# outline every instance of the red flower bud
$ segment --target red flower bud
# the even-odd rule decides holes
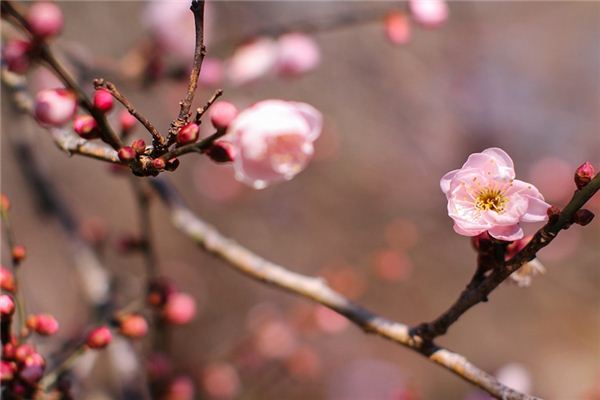
[[[119,121],[121,128],[122,132],[127,134],[131,133],[134,129],[137,121],[135,117],[132,115],[126,110],[122,110],[119,114]]]
[[[57,5],[51,2],[39,2],[32,5],[27,12],[26,18],[33,33],[35,35],[39,37],[45,38],[57,35],[62,29],[64,23],[62,11],[60,9]]]
[[[160,158],[158,158],[153,160],[152,161],[152,167],[157,170],[163,170],[166,166],[166,164],[164,160]]]
[[[4,382],[12,380],[17,369],[17,365],[13,362],[5,361],[0,361],[0,381]]]
[[[576,171],[574,176],[574,180],[578,189],[582,189],[584,187],[592,180],[595,175],[595,170],[592,164],[588,160],[586,162],[579,166]]]
[[[176,293],[169,296],[163,310],[163,316],[166,321],[172,324],[179,325],[183,325],[192,321],[196,313],[196,304],[195,300],[191,295],[184,293]]]
[[[219,101],[212,105],[209,111],[210,120],[214,127],[220,130],[226,130],[231,123],[235,118],[237,116],[238,112],[237,108],[231,103],[224,101]]]
[[[15,283],[14,278],[12,272],[3,266],[0,266],[0,288],[5,291],[14,292],[15,290]]]
[[[15,308],[15,305],[13,300],[11,296],[5,294],[1,294],[0,297],[0,313],[3,318],[8,318],[12,316],[14,312]]]
[[[193,143],[198,139],[199,135],[199,126],[195,123],[191,122],[181,128],[177,134],[176,139],[177,144],[182,145]]]
[[[594,213],[587,209],[581,209],[577,211],[576,212],[573,221],[573,222],[582,226],[588,225],[593,219],[595,215],[594,214]]]
[[[29,52],[31,48],[30,42],[22,40],[16,39],[15,40],[11,40],[5,43],[2,50],[2,58],[9,70],[15,73],[22,74],[26,72],[30,65],[30,59]]]
[[[136,153],[134,149],[129,146],[125,146],[120,149],[119,148],[118,155],[119,159],[124,162],[129,162],[135,159],[136,157]]]
[[[127,314],[119,317],[119,332],[124,336],[131,338],[138,338],[142,337],[146,335],[148,330],[148,324],[144,317],[138,314]]]
[[[104,89],[99,89],[95,91],[93,98],[93,106],[98,110],[104,113],[108,112],[112,109],[113,105],[113,98],[110,92]]]
[[[146,148],[146,144],[144,140],[142,139],[137,139],[132,142],[131,147],[137,154],[141,155],[145,153]]]
[[[400,45],[408,43],[410,39],[411,35],[411,29],[408,17],[406,14],[400,11],[391,11],[386,17],[384,22],[386,35],[390,42]]]
[[[73,123],[73,128],[76,133],[80,136],[85,139],[92,139],[98,137],[97,124],[94,118],[90,115],[81,115],[76,117]]]
[[[14,358],[19,362],[25,362],[26,358],[28,357],[36,352],[36,348],[32,345],[28,344],[21,344],[23,345],[20,345],[15,349],[15,353]]]
[[[20,245],[15,245],[12,249],[12,258],[14,263],[17,264],[21,263],[25,258],[26,256],[26,249],[24,246]]]
[[[235,149],[232,143],[224,140],[220,140],[213,143],[205,152],[210,159],[218,163],[222,163],[229,162],[233,161],[235,157]]]
[[[41,335],[45,336],[49,336],[54,334],[58,331],[59,327],[58,321],[52,316],[47,314],[41,314],[37,315],[32,315],[27,319],[26,324],[29,329]]]
[[[101,349],[106,347],[112,340],[112,334],[109,328],[105,326],[101,326],[94,329],[89,333],[87,337],[86,344],[89,348],[94,349]]]

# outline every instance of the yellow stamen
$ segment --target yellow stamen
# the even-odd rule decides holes
[[[504,211],[505,204],[508,202],[508,198],[504,196],[501,190],[489,188],[485,188],[479,192],[475,200],[475,207],[478,209],[483,211],[490,210],[500,214]]]

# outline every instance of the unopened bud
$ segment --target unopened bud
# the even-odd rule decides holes
[[[94,94],[93,99],[93,106],[98,110],[104,113],[108,112],[112,109],[113,105],[113,98],[110,92],[104,89],[97,89]]]
[[[26,257],[26,249],[24,246],[20,245],[14,245],[12,249],[12,259],[15,264],[18,264],[22,262]]]
[[[199,135],[199,127],[196,123],[192,122],[181,128],[177,134],[176,138],[177,144],[182,145],[193,143],[198,139]]]
[[[131,148],[138,154],[141,155],[145,153],[146,148],[146,144],[144,140],[142,139],[136,139],[138,140],[134,140],[131,144]]]
[[[35,346],[26,343],[18,346],[15,350],[14,354],[14,358],[18,361],[22,363],[24,363],[27,358],[31,355],[37,352]]]
[[[32,315],[27,319],[26,324],[29,329],[41,335],[45,336],[49,336],[54,334],[58,331],[59,327],[59,323],[53,316],[46,314],[41,314],[37,315]]]
[[[593,219],[595,215],[594,214],[594,213],[587,209],[581,209],[577,211],[576,211],[575,215],[573,219],[573,222],[582,226],[588,225]]]
[[[129,146],[125,146],[120,149],[119,148],[118,155],[119,159],[124,162],[129,162],[135,159],[136,157],[136,153],[134,149]]]
[[[152,167],[157,170],[161,170],[165,169],[166,164],[164,160],[160,158],[158,158],[153,160],[152,161]]]
[[[595,175],[595,170],[592,164],[588,160],[586,162],[579,166],[576,171],[574,176],[574,180],[576,185],[578,189],[582,189],[584,187],[592,180]]]
[[[74,93],[62,88],[54,89],[42,90],[36,94],[34,106],[34,115],[37,121],[42,124],[59,127],[65,124],[74,117],[77,107],[77,99]]]
[[[174,293],[168,297],[166,304],[164,305],[163,314],[164,319],[168,322],[175,325],[183,325],[188,323],[193,320],[196,314],[196,303],[194,298],[190,295],[186,293]]]
[[[107,326],[102,326],[94,329],[89,333],[86,340],[86,344],[89,348],[94,349],[101,349],[106,347],[112,340],[112,334],[110,330]]]
[[[237,116],[238,112],[237,108],[232,103],[224,101],[219,101],[212,105],[209,111],[210,120],[214,127],[220,130],[226,130],[231,123],[235,118]]]
[[[76,133],[80,136],[85,139],[92,139],[98,137],[97,124],[96,120],[90,115],[81,115],[76,117],[73,123],[73,128]]]
[[[2,58],[9,71],[20,74],[22,74],[26,72],[31,64],[29,52],[31,49],[31,43],[27,41],[18,39],[14,39],[6,42],[2,49]]]
[[[39,2],[32,5],[29,9],[26,17],[32,32],[35,35],[42,38],[46,38],[57,35],[62,29],[64,22],[62,11],[60,9],[57,5],[51,2]]]
[[[129,314],[121,316],[118,320],[119,326],[119,332],[124,336],[131,338],[138,338],[142,337],[146,335],[148,330],[148,325],[146,319],[142,316],[138,314]]]
[[[127,110],[122,110],[119,114],[119,122],[121,127],[121,131],[125,134],[127,134],[131,133],[134,129],[137,121],[135,117],[128,112]]]
[[[213,143],[205,152],[210,159],[218,163],[222,163],[229,162],[233,161],[235,157],[235,149],[232,143],[224,140],[220,140]]]
[[[391,11],[386,17],[384,22],[386,35],[389,41],[393,43],[398,45],[405,44],[409,42],[411,36],[411,32],[410,25],[408,17],[404,12],[398,11]]]
[[[12,272],[3,266],[0,266],[0,288],[5,291],[14,292],[16,287],[15,286],[14,276],[13,276]]]
[[[0,361],[0,381],[5,382],[12,380],[17,369],[17,367],[16,363],[7,361]]]
[[[5,294],[1,294],[0,297],[0,314],[4,319],[13,315],[15,309],[15,305],[13,300],[11,296]]]
[[[561,212],[561,210],[559,207],[552,205],[547,210],[547,214],[549,218],[549,222],[552,223],[553,223],[558,219]]]

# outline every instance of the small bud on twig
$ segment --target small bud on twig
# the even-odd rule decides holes
[[[118,317],[118,321],[119,329],[119,333],[126,337],[133,338],[139,338],[145,336],[148,330],[148,324],[145,318],[138,314],[129,314]]]
[[[57,35],[62,30],[64,23],[63,15],[61,10],[57,5],[52,2],[39,2],[32,5],[27,12],[26,18],[33,34],[41,38],[46,38]]]
[[[226,130],[230,124],[235,118],[237,116],[238,112],[237,108],[232,103],[224,101],[220,101],[213,104],[209,112],[211,122],[216,129],[221,130]]]
[[[5,194],[1,194],[0,197],[0,212],[5,213],[9,211],[10,210],[10,206],[11,204],[9,198]]]
[[[11,317],[14,312],[15,308],[15,305],[13,300],[11,296],[5,294],[1,294],[0,297],[0,314],[2,318],[7,318]]]
[[[210,159],[218,163],[222,163],[229,162],[233,161],[235,156],[235,149],[232,143],[227,141],[221,140],[213,143],[205,152]]]
[[[120,149],[119,148],[118,155],[119,159],[124,162],[129,162],[135,159],[136,157],[136,153],[134,149],[129,146],[125,146]]]
[[[595,170],[592,164],[588,160],[586,162],[579,166],[576,171],[574,176],[574,180],[576,185],[578,189],[581,189],[587,185],[593,178],[595,174]]]
[[[93,106],[98,110],[104,113],[109,112],[113,107],[113,98],[110,92],[104,89],[97,89],[94,94],[93,99]]]
[[[3,266],[0,266],[0,288],[4,291],[14,292],[16,288],[14,278],[12,272]]]
[[[123,135],[126,135],[131,133],[134,129],[137,121],[135,117],[128,112],[127,110],[122,110],[119,115],[119,122],[121,127],[121,131]]]
[[[177,134],[176,139],[178,145],[183,145],[193,143],[198,139],[199,135],[199,127],[196,123],[192,122],[181,128]]]
[[[90,115],[81,115],[76,117],[73,123],[73,128],[76,133],[81,137],[85,139],[91,139],[99,137],[97,129],[97,123],[95,119]]]
[[[576,211],[575,215],[572,222],[580,225],[583,226],[587,225],[592,221],[594,217],[594,213],[587,209],[581,209],[577,211]]]
[[[18,264],[20,264],[26,257],[26,249],[24,246],[20,245],[14,245],[12,249],[12,257],[13,263]]]
[[[141,155],[145,153],[146,148],[146,144],[144,140],[142,139],[136,139],[138,140],[134,140],[131,144],[131,148],[138,154]]]
[[[49,336],[55,334],[59,328],[59,324],[57,320],[52,316],[48,314],[40,314],[38,315],[33,315],[29,316],[26,322],[26,326],[31,330],[41,335],[45,336]]]
[[[86,344],[89,348],[94,349],[102,349],[109,345],[112,340],[112,334],[110,330],[107,326],[102,326],[94,329],[89,333],[86,340]]]

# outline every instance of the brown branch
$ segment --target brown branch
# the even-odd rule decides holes
[[[147,187],[136,177],[130,177],[132,189],[133,189],[137,205],[139,215],[140,237],[142,245],[141,249],[143,254],[146,273],[146,280],[149,281],[157,276],[157,262],[155,249],[152,241],[151,226],[150,203],[150,198]]]
[[[178,147],[164,154],[160,158],[166,161],[170,160],[177,157],[185,154],[194,152],[201,153],[205,151],[217,140],[226,134],[226,129],[220,129],[211,135],[203,139],[198,142]]]
[[[558,234],[561,230],[566,229],[572,224],[577,211],[600,190],[600,172],[591,182],[581,189],[576,191],[567,205],[558,216],[554,217],[534,235],[530,242],[518,253],[506,262],[502,259],[498,265],[492,265],[492,273],[475,287],[467,287],[452,306],[445,312],[433,321],[428,323],[424,323],[413,329],[414,333],[426,340],[431,340],[446,333],[450,326],[454,323],[468,310],[479,303],[485,301],[491,292],[495,289],[514,272],[522,266],[536,257],[537,252],[548,245]]]
[[[173,223],[179,230],[194,241],[208,252],[224,260],[234,269],[251,278],[321,304],[348,318],[366,332],[376,334],[413,350],[449,370],[468,382],[477,386],[499,399],[535,399],[535,397],[520,393],[501,384],[497,379],[483,371],[458,354],[437,346],[431,342],[425,343],[418,337],[412,336],[408,326],[381,317],[349,300],[329,287],[323,279],[296,273],[263,258],[224,236],[213,227],[196,216],[186,207],[178,193],[164,179],[151,179],[152,184],[170,210]]]
[[[223,89],[217,89],[212,96],[207,102],[204,106],[197,109],[196,112],[195,123],[199,124],[202,117],[208,110],[212,105],[223,93]]]
[[[194,15],[195,29],[195,50],[194,54],[193,67],[190,75],[186,97],[180,103],[180,111],[178,116],[171,124],[169,131],[169,143],[174,138],[180,128],[188,122],[191,115],[190,112],[194,96],[197,86],[202,63],[206,53],[206,49],[204,45],[204,0],[192,0],[190,8]]]
[[[165,144],[166,140],[157,129],[146,117],[139,113],[127,98],[122,94],[120,92],[112,82],[107,81],[104,79],[94,79],[94,85],[95,89],[102,88],[106,90],[118,101],[126,108],[128,112],[136,118],[149,132],[153,138],[154,147],[162,146]]]

